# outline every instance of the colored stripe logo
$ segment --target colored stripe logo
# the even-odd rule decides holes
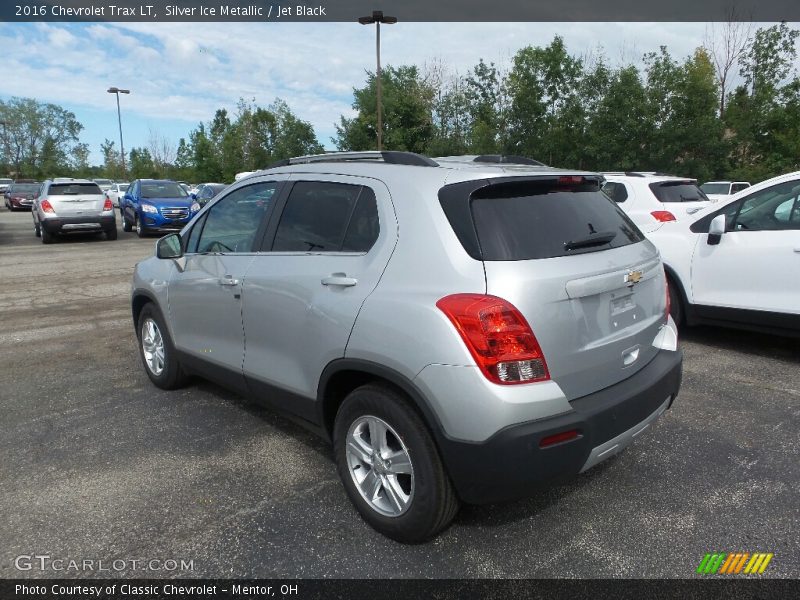
[[[763,574],[774,556],[773,553],[752,553],[741,552],[739,553],[706,553],[695,572],[701,574]]]

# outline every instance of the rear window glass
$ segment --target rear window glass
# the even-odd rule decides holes
[[[141,185],[141,198],[185,198],[189,195],[180,185],[174,182],[143,182]]]
[[[14,184],[10,187],[10,191],[16,193],[33,193],[37,192],[39,188],[39,184]]]
[[[50,185],[48,192],[49,195],[102,195],[102,191],[98,185],[94,183],[69,183],[67,184],[54,184]]]
[[[700,186],[700,188],[705,194],[727,195],[729,191],[729,184],[725,183],[706,183]]]
[[[633,223],[594,183],[569,187],[559,186],[552,181],[540,182],[525,181],[496,184],[478,190],[472,194],[471,209],[483,259],[491,261],[542,259],[605,250],[640,242],[645,238]]]
[[[651,183],[649,187],[660,202],[687,202],[708,201],[707,197],[694,182],[684,181],[665,181],[659,182]]]

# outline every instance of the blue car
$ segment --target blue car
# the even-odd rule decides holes
[[[138,179],[131,183],[120,206],[123,230],[129,232],[135,229],[139,237],[145,237],[152,233],[163,233],[179,231],[186,225],[201,207],[177,182],[170,180]]]

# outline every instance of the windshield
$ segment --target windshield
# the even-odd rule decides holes
[[[651,183],[649,186],[658,200],[665,203],[678,202],[687,202],[708,201],[707,197],[693,181],[684,181],[677,180],[673,181],[666,181]]]
[[[96,179],[93,181],[99,185],[111,185],[112,181],[108,179]]]
[[[175,182],[143,182],[141,197],[144,198],[187,198],[188,194],[180,185]]]
[[[39,184],[15,184],[11,186],[9,191],[13,193],[33,193],[37,192],[39,188]]]
[[[705,194],[727,195],[729,191],[729,184],[725,183],[706,183],[700,186],[700,188]]]
[[[120,192],[121,191],[123,192],[128,190],[130,184],[118,184],[117,186]]]
[[[11,184],[13,180],[12,179],[0,178],[0,185],[2,185]]]
[[[96,183],[71,183],[67,184],[54,184],[49,187],[48,194],[53,195],[102,195],[102,191]]]

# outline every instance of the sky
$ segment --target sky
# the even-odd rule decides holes
[[[80,141],[90,144],[91,164],[102,164],[100,145],[106,138],[119,142],[115,97],[105,91],[111,86],[130,89],[132,94],[120,96],[125,148],[146,146],[152,132],[173,140],[175,145],[201,122],[208,122],[219,107],[234,113],[240,97],[265,107],[278,97],[286,101],[296,115],[312,124],[321,143],[328,149],[334,149],[335,124],[341,116],[352,116],[353,88],[364,86],[366,70],[375,71],[375,28],[345,23],[0,23],[0,99],[7,100],[13,96],[30,97],[70,109],[84,126]],[[700,23],[593,23],[401,23],[381,28],[382,65],[445,63],[451,72],[465,73],[481,59],[508,66],[515,51],[528,45],[547,45],[556,34],[563,36],[569,52],[577,57],[602,51],[610,64],[639,64],[642,55],[666,45],[674,58],[683,59],[702,43],[710,26]]]

